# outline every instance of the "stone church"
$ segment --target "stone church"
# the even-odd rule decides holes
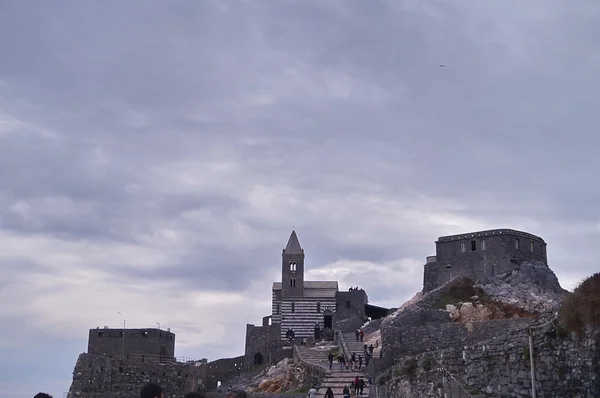
[[[324,339],[332,339],[334,330],[340,330],[344,332],[352,331],[361,326],[367,318],[377,319],[386,316],[390,310],[368,304],[368,296],[363,289],[351,288],[346,291],[339,291],[338,281],[305,281],[305,254],[295,231],[292,231],[286,246],[282,253],[281,274],[281,281],[272,282],[272,306],[271,315],[265,316],[261,326],[247,324],[245,362],[247,366],[265,361],[273,362],[289,355],[290,346],[305,339],[309,342]]]

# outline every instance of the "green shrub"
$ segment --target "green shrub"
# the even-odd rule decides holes
[[[416,374],[418,367],[418,361],[414,358],[409,358],[396,368],[395,372],[394,372],[396,377],[407,376],[414,377]]]
[[[481,302],[485,300],[485,294],[482,289],[474,286],[474,282],[469,278],[463,278],[454,282],[449,288],[447,292],[434,307],[441,309],[445,309],[447,304],[455,304],[462,302],[470,301],[471,297],[478,296]]]
[[[573,293],[566,297],[559,311],[560,318],[560,322],[569,332],[583,332],[586,326],[596,327],[600,327],[600,273],[596,273],[585,279],[574,289]]]
[[[430,357],[428,357],[423,360],[422,365],[421,365],[424,371],[428,372],[434,369],[435,365],[435,364],[434,360]]]

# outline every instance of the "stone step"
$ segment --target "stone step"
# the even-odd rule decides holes
[[[336,388],[331,387],[332,392],[333,390],[333,396],[336,397],[338,396],[343,397],[344,387]],[[323,388],[322,386],[317,392],[317,395],[321,395],[321,396],[325,395],[325,392],[327,392],[327,387]],[[369,395],[369,390],[366,388],[363,389],[363,395],[361,396],[365,396],[368,397]],[[350,388],[350,386],[347,387]]]

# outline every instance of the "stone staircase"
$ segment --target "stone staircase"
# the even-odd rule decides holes
[[[331,387],[335,397],[342,397],[344,385],[350,388],[350,384],[354,381],[355,377],[363,378],[365,382],[365,386],[363,390],[363,396],[367,397],[369,394],[368,378],[364,372],[365,371],[340,370],[340,365],[337,361],[337,354],[335,357],[332,369],[329,370],[328,354],[333,350],[338,349],[338,346],[332,345],[319,347],[301,346],[297,346],[304,360],[312,364],[323,367],[327,370],[327,374],[319,386],[317,396],[324,396],[328,388]],[[341,347],[338,351],[341,352]]]
[[[308,362],[322,367],[328,370],[329,368],[328,356],[330,351],[338,347],[333,345],[323,346],[318,346],[314,347],[298,345],[297,347],[301,354],[303,359]],[[334,360],[334,367],[336,363],[336,360]]]
[[[355,333],[344,333],[343,336],[350,355],[353,353],[356,353],[357,358],[359,355],[363,357],[363,367],[364,365],[364,348],[365,342],[356,341]],[[374,349],[373,358],[379,358],[380,347]]]
[[[334,362],[332,371],[328,372],[328,373],[318,389],[318,396],[324,396],[328,388],[331,387],[334,395],[334,397],[343,397],[343,390],[344,386],[350,387],[351,382],[353,382],[356,376],[365,380],[365,386],[363,390],[363,397],[368,397],[370,388],[366,375],[361,371],[340,371],[340,363]],[[360,395],[356,396],[360,398]]]

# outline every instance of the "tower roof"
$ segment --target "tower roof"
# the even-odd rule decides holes
[[[295,231],[292,231],[286,247],[285,250],[285,254],[303,254],[303,251],[301,247],[297,236]]]

